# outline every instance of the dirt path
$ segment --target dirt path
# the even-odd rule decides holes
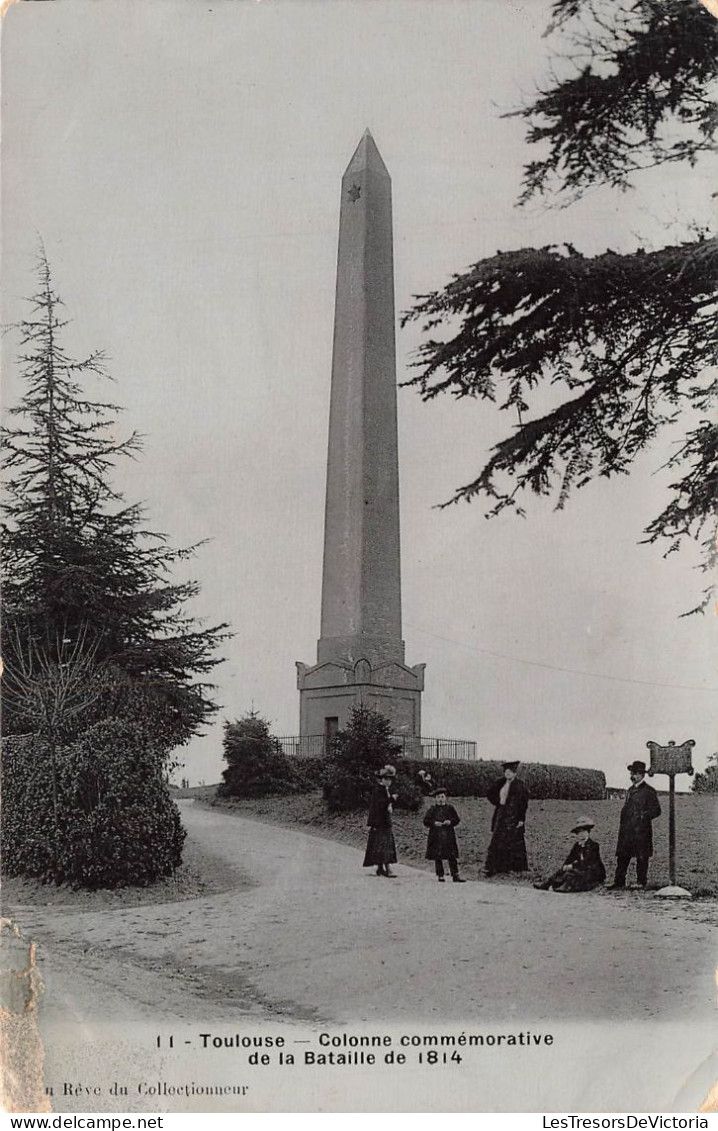
[[[78,913],[18,907],[15,915],[24,931],[40,941],[40,961],[46,958],[48,987],[71,980],[72,965],[89,986],[105,971],[105,992],[111,992],[113,963],[121,986],[124,971],[130,983],[122,994],[123,1010],[166,1014],[232,1010],[300,1020],[347,1022],[441,1017],[448,1022],[479,1016],[484,1020],[631,1019],[708,1019],[714,1016],[715,931],[708,912],[698,922],[673,904],[650,912],[634,900],[562,895],[491,883],[437,884],[429,874],[400,865],[395,881],[377,879],[354,848],[258,822],[183,804],[183,816],[191,838],[249,882],[217,895],[177,903]],[[48,1010],[56,995],[48,992]]]
[[[98,900],[100,907],[4,907],[38,945],[38,964],[46,985],[38,1013],[53,1110],[62,1112],[345,1111],[686,1110],[685,1087],[705,1095],[714,1031],[715,906],[687,908],[651,902],[649,896],[561,895],[504,883],[437,884],[430,872],[399,865],[397,880],[383,880],[361,867],[362,853],[348,845],[182,802],[193,853],[211,880],[201,897],[166,903]],[[449,1098],[413,1051],[399,1087],[392,1069],[279,1068],[275,1052],[268,1067],[252,1066],[248,1051],[231,1045],[232,1035],[281,1035],[301,1066],[305,1048],[319,1049],[326,1034],[437,1032],[551,1030],[555,1046],[515,1050],[507,1062],[500,1049],[473,1050],[460,1067],[448,1063]],[[671,1067],[653,1078],[643,1071],[647,1061]],[[221,1049],[206,1048],[206,1032],[216,1033]],[[511,1065],[510,1089],[495,1087]],[[207,1098],[215,1086],[221,1098]]]

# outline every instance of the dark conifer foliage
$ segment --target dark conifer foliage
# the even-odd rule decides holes
[[[421,792],[403,767],[400,748],[393,737],[391,721],[381,713],[362,705],[352,708],[346,727],[339,731],[329,753],[323,792],[330,811],[346,811],[367,805],[377,781],[376,774],[384,765],[393,765],[397,772],[396,783],[400,807],[416,810],[421,802]]]
[[[302,789],[301,766],[285,755],[279,742],[271,733],[269,722],[252,710],[233,722],[225,721],[223,745],[227,767],[222,773],[223,781],[218,787],[217,796],[224,798],[248,798],[291,793]]]
[[[679,161],[695,162],[701,154],[713,152],[718,120],[713,84],[718,78],[718,22],[698,0],[556,0],[550,31],[566,32],[565,63],[556,60],[556,69],[568,72],[527,107],[514,113],[528,122],[528,142],[548,144],[548,156],[526,165],[524,186],[525,198],[554,189],[568,197],[600,182],[624,189],[630,186],[633,174],[650,166]]]
[[[425,334],[415,363],[420,372],[410,381],[427,401],[441,393],[484,398],[510,411],[511,429],[472,482],[459,488],[450,502],[483,496],[489,500],[489,515],[519,503],[523,489],[554,497],[562,508],[571,490],[596,477],[629,472],[634,459],[668,425],[685,429],[668,462],[676,476],[668,506],[646,527],[646,541],[661,541],[670,553],[686,537],[703,543],[705,569],[714,568],[718,430],[714,418],[717,309],[718,241],[696,231],[686,242],[656,250],[586,256],[569,244],[496,253],[457,275],[442,289],[419,297],[403,321],[419,320]],[[540,145],[544,156],[526,166],[522,201],[554,191],[557,202],[569,203],[587,189],[602,184],[625,190],[644,167],[681,161],[694,163],[712,147],[718,123],[714,90],[718,74],[718,23],[697,0],[556,0],[551,31],[560,33],[563,53],[555,68],[563,73],[528,106],[515,113],[528,122],[528,141]]]
[[[3,650],[10,669],[26,672],[33,656],[43,655],[46,665],[61,665],[70,651],[76,656],[78,641],[104,675],[105,692],[92,702],[92,719],[76,716],[71,731],[111,714],[121,714],[123,696],[131,707],[141,695],[145,725],[167,749],[185,742],[215,711],[211,685],[202,678],[219,662],[215,651],[227,634],[225,624],[205,628],[187,612],[187,603],[198,593],[198,583],[173,581],[173,567],[191,556],[196,548],[170,549],[164,535],[142,529],[143,508],[125,503],[110,481],[116,460],[137,455],[141,445],[136,433],[118,440],[118,405],[92,397],[90,391],[106,375],[103,355],[98,352],[79,362],[68,356],[62,347],[63,305],[54,290],[49,264],[42,249],[38,261],[38,284],[28,316],[16,326],[21,342],[20,366],[26,387],[20,401],[7,412],[8,424],[3,433],[6,473],[3,572]],[[22,712],[22,697],[10,695],[6,706],[5,733],[22,732],[35,729]]]

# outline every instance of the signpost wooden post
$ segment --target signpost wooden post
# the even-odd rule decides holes
[[[669,776],[669,887],[662,889],[656,894],[690,895],[690,893],[676,885],[675,857],[676,840],[675,835],[675,775],[683,772],[693,775],[692,750],[696,742],[690,739],[679,746],[671,739],[666,747],[650,741],[646,744],[650,752],[650,766],[648,770],[649,777],[659,772]]]

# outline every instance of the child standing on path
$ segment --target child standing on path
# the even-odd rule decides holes
[[[431,792],[435,802],[427,811],[423,820],[424,825],[429,829],[426,853],[426,858],[435,862],[436,874],[439,882],[445,882],[443,861],[447,859],[453,883],[466,882],[459,876],[458,865],[458,846],[454,830],[460,819],[454,807],[447,803],[446,789],[439,785]]]

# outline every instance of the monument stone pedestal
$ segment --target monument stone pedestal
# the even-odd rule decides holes
[[[297,662],[297,679],[300,692],[300,736],[323,735],[330,742],[338,730],[346,727],[353,707],[363,706],[376,710],[391,720],[393,733],[405,739],[404,749],[408,756],[415,751],[421,733],[421,694],[424,684],[424,664],[411,667],[391,661],[373,667],[365,657],[354,663],[332,660],[309,667]]]

